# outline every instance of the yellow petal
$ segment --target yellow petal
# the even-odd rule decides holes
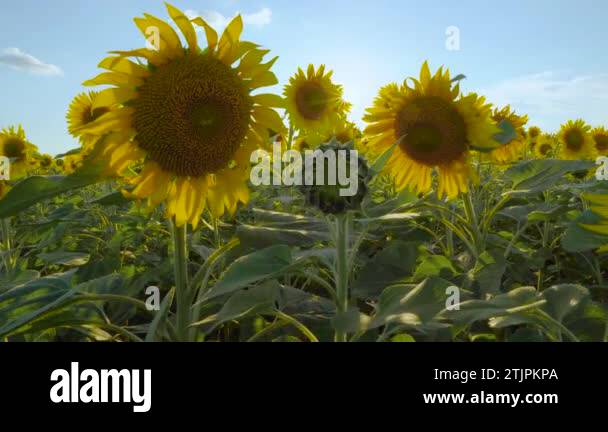
[[[186,193],[188,189],[187,182],[187,178],[183,177],[179,177],[176,181],[173,189],[173,193],[170,198],[169,209],[170,214],[175,218],[175,223],[178,227],[183,225],[187,222],[188,218],[186,212],[185,206],[186,198]]]
[[[259,45],[249,41],[241,41],[240,40],[237,54],[237,58],[241,58],[242,57],[250,51],[259,48]]]
[[[91,111],[101,107],[110,107],[117,104],[122,104],[130,100],[135,98],[137,95],[137,91],[133,89],[127,88],[107,88],[98,93],[94,98],[92,102]]]
[[[142,172],[136,179],[137,184],[131,193],[132,196],[140,199],[148,197],[157,187],[156,176],[154,172],[146,167]]]
[[[83,82],[84,87],[85,86],[112,85],[120,87],[135,87],[143,85],[143,80],[140,78],[121,73],[113,72],[103,72],[98,75],[94,78]]]
[[[324,74],[325,70],[325,66],[323,63],[318,69],[316,75],[317,78],[322,78]]]
[[[260,106],[254,106],[252,113],[253,117],[257,123],[261,124],[269,128],[278,133],[284,132],[286,129],[279,114],[275,110],[268,108]]]
[[[420,84],[424,87],[428,86],[428,84],[431,79],[431,75],[428,63],[429,62],[425,61],[422,66],[420,74]]]
[[[145,77],[149,75],[149,73],[146,68],[123,57],[119,56],[105,57],[98,65],[98,67],[112,71],[126,74],[138,77]]]
[[[217,44],[218,40],[218,36],[216,31],[204,21],[201,17],[197,17],[192,20],[193,24],[200,26],[204,28],[206,34],[207,42],[209,49],[213,50]]]
[[[170,52],[172,58],[176,55],[181,54],[182,46],[178,35],[172,27],[168,23],[149,14],[144,14],[147,20],[149,27],[158,29],[158,33],[161,41],[161,51],[166,50]],[[147,37],[150,37],[150,30],[145,30],[149,33]],[[166,45],[163,48],[162,42]]]
[[[116,130],[124,130],[131,127],[131,115],[135,111],[131,108],[124,107],[104,114],[95,120],[80,127],[74,131],[78,134],[87,134],[100,136]]]
[[[170,174],[164,171],[159,169],[157,176],[157,188],[149,195],[148,200],[149,205],[154,207],[158,205],[165,200],[168,194],[172,182],[171,181]]]
[[[200,218],[206,203],[207,190],[208,184],[207,179],[207,175],[199,178],[192,180],[192,184],[196,192],[195,199],[194,208],[190,217],[189,222],[192,225],[193,229],[196,229],[200,220]]]
[[[309,79],[313,79],[315,74],[314,65],[310,64],[309,65],[307,71],[307,78]]]
[[[158,66],[164,64],[168,59],[168,57],[159,51],[156,51],[145,48],[138,49],[125,51],[110,51],[111,54],[115,54],[122,57],[137,57],[146,59],[150,63]]]
[[[251,80],[250,85],[249,84],[250,89],[255,89],[263,87],[272,86],[277,84],[278,80],[273,72],[265,71],[257,76]]]
[[[139,160],[144,156],[144,152],[135,145],[131,143],[125,143],[115,149],[108,161],[108,165],[113,172],[119,174],[127,168],[131,164]]]
[[[196,33],[190,21],[180,10],[169,4],[165,3],[167,9],[170,16],[179,28],[183,34],[187,42],[191,52],[196,52],[198,47],[197,42],[197,38]]]
[[[239,39],[243,29],[243,24],[241,16],[237,15],[229,24],[224,31],[220,39],[218,49],[218,58],[228,65],[233,63],[238,52]]]
[[[252,97],[254,103],[257,104],[268,107],[277,108],[285,108],[285,100],[280,96],[273,94],[259,94]]]
[[[247,52],[241,60],[239,65],[237,69],[242,73],[247,75],[250,70],[261,63],[263,58],[266,54],[270,52],[270,50],[260,50],[254,49]]]
[[[244,78],[251,78],[255,79],[258,76],[270,70],[270,69],[278,59],[278,55],[266,63],[260,64],[253,67],[246,72],[242,73]]]
[[[225,194],[223,189],[221,183],[217,182],[214,186],[209,188],[207,195],[207,205],[212,215],[217,218],[221,217],[224,214],[225,208],[224,200]]]

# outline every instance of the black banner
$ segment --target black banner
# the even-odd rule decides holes
[[[407,409],[414,416],[424,411],[474,408],[478,410],[539,411],[550,409],[589,409],[601,407],[605,402],[598,392],[608,384],[605,363],[608,345],[601,344],[259,344],[19,344],[0,344],[1,402],[8,412],[24,411],[57,415],[85,414],[90,415],[132,415],[138,418],[171,417],[171,413],[201,410],[207,414],[229,407],[241,413],[253,413],[269,404],[288,409],[328,409],[338,401],[346,401],[354,407],[363,404],[367,410]]]

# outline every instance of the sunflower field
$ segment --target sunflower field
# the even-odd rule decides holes
[[[62,155],[41,154],[20,125],[0,125],[1,196],[0,341],[363,342],[438,342],[608,341],[608,130],[580,119],[566,120],[556,134],[528,124],[528,116],[459,88],[464,77],[426,62],[402,82],[380,87],[374,102],[366,111],[361,130],[349,117],[351,107],[328,66],[311,64],[295,71],[287,83],[280,83],[272,70],[277,59],[268,48],[241,39],[243,20],[237,15],[220,34],[200,17],[192,19],[173,6],[166,5],[172,23],[147,14],[133,19],[145,38],[155,28],[158,44],[127,51],[115,50],[100,59],[98,74],[82,84],[90,89],[75,96],[67,110],[66,128],[82,145]],[[267,150],[274,178],[285,179],[288,161],[272,153],[275,148],[284,152],[349,151],[350,174],[356,173],[354,195],[344,196],[337,184],[252,184],[255,154]],[[279,84],[283,92],[268,91]]]

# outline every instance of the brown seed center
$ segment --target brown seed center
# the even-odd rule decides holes
[[[198,177],[227,167],[243,141],[249,128],[252,104],[248,91],[235,71],[207,53],[182,57],[158,68],[138,90],[139,96],[134,103],[134,124],[137,134],[136,139],[139,145],[148,152],[150,158],[155,161],[164,169],[178,175]]]
[[[440,98],[434,97],[422,97],[404,106],[395,119],[396,139],[401,138],[400,147],[408,156],[417,161],[428,166],[435,166],[449,163],[462,157],[469,147],[466,134],[466,125],[463,118],[457,110],[447,102]]]

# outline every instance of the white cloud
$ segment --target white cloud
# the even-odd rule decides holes
[[[216,11],[212,11],[198,12],[194,10],[186,10],[185,13],[190,19],[200,16],[211,26],[217,31],[220,31],[225,28],[234,17],[240,13],[238,12],[231,16],[226,16]],[[263,8],[258,11],[249,14],[241,13],[242,18],[245,25],[250,25],[258,27],[262,27],[271,23],[272,19],[272,11],[268,8]]]
[[[39,75],[62,76],[63,72],[58,66],[45,63],[33,56],[22,51],[18,48],[6,48],[0,52],[0,64],[5,64],[15,69],[28,72]]]
[[[592,124],[606,124],[608,120],[608,74],[574,76],[561,72],[549,71],[515,78],[504,81],[481,91],[492,102],[498,105],[511,104],[516,111],[528,114],[530,118],[530,124],[536,124],[548,130],[555,130],[568,119],[581,118]]]
[[[272,17],[272,11],[268,8],[263,8],[258,11],[250,14],[244,14],[243,19],[246,24],[252,25],[260,27],[270,24]]]

